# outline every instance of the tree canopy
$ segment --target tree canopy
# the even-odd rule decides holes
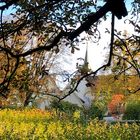
[[[23,72],[26,68],[26,73],[24,72],[25,77],[23,79],[27,76],[33,74],[38,75],[43,73],[48,74],[46,70],[51,64],[47,62],[46,57],[52,56],[51,53],[55,54],[60,53],[60,48],[63,47],[63,48],[67,47],[71,48],[72,54],[77,49],[76,45],[82,41],[79,36],[84,31],[92,37],[97,38],[96,34],[98,31],[98,25],[106,19],[106,14],[111,11],[112,15],[112,30],[111,35],[110,50],[107,64],[102,66],[94,72],[86,73],[79,81],[85,77],[90,75],[95,76],[99,70],[104,69],[108,66],[112,66],[113,58],[114,55],[116,64],[121,63],[122,59],[129,63],[128,67],[133,67],[136,75],[140,76],[140,71],[139,56],[140,48],[140,39],[139,35],[140,31],[139,20],[140,2],[136,1],[132,3],[131,15],[128,21],[134,26],[136,34],[131,35],[127,38],[124,38],[121,33],[114,30],[114,16],[121,20],[123,17],[127,16],[128,12],[126,8],[124,0],[104,0],[97,1],[89,0],[7,0],[1,0],[0,5],[1,14],[0,23],[0,57],[2,62],[0,65],[0,95],[6,98],[9,94],[8,89],[10,84],[15,77],[21,65],[26,67],[22,68]],[[124,54],[122,57],[118,55],[122,53],[115,53],[115,50],[120,51]],[[125,70],[123,69],[118,69],[120,70],[119,74]],[[4,14],[8,10],[8,15]],[[30,77],[32,80],[36,77]],[[116,36],[116,41],[113,40]],[[78,81],[75,90],[79,83]]]

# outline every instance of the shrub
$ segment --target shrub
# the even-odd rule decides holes
[[[86,123],[82,123],[78,121],[77,120],[79,117],[79,112],[75,112],[73,116],[76,120],[76,121],[72,119],[67,118],[67,117],[60,119],[56,113],[55,110],[50,111],[50,110],[43,111],[36,109],[26,109],[18,110],[2,109],[4,110],[0,110],[0,140],[54,140],[106,140],[139,140],[140,138],[140,125],[136,124],[137,123],[130,124],[124,123],[126,124],[121,124],[117,123],[112,125],[102,121],[100,121],[97,119],[91,120]]]
[[[120,94],[116,94],[112,96],[112,100],[111,101],[108,105],[108,109],[110,114],[119,114],[123,113],[122,105],[124,102],[124,95]]]
[[[134,101],[130,102],[126,104],[126,108],[123,119],[134,120],[140,120],[140,101]]]
[[[59,104],[57,101],[53,101],[51,105],[51,107],[56,109],[61,112],[64,112],[70,115],[74,115],[72,114],[78,111],[80,111],[82,121],[84,119],[88,120],[86,119],[94,119],[96,118],[101,119],[103,118],[103,114],[104,114],[102,110],[96,105],[93,103],[92,103],[91,107],[87,110],[74,104],[72,104],[66,101],[61,101]]]
[[[104,114],[102,110],[96,105],[93,103],[92,104],[89,110],[87,110],[87,115],[89,119],[96,119],[94,118],[102,119]]]
[[[82,109],[78,106],[74,104],[72,104],[66,101],[57,102],[55,99],[51,104],[51,107],[57,109],[59,111],[61,111],[66,113],[73,114],[76,110],[80,110]]]

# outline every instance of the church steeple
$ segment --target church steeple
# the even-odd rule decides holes
[[[83,75],[84,74],[86,74],[90,71],[88,59],[88,47],[86,47],[86,51],[85,56],[84,63],[81,67],[80,69],[80,73]]]
[[[88,69],[89,68],[88,57],[88,47],[86,47],[86,52],[85,54],[84,65],[82,65]]]

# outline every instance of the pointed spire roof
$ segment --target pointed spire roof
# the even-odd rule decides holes
[[[88,62],[88,47],[87,45],[86,50],[84,62],[84,66],[87,66],[87,68],[89,63]]]
[[[80,70],[81,72],[81,74],[85,74],[89,72],[90,70],[88,60],[88,47],[87,45],[86,50],[85,56],[84,63],[82,66]]]

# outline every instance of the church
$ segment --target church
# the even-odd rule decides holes
[[[88,76],[88,77],[82,79],[79,84],[77,88],[74,92],[64,99],[64,101],[67,101],[73,104],[75,104],[81,107],[84,107],[86,109],[90,108],[91,105],[93,100],[94,100],[94,97],[92,92],[92,88],[94,85],[95,80],[92,76]],[[82,65],[78,65],[77,63],[77,69],[78,69],[76,74],[73,77],[71,81],[71,83],[69,83],[65,89],[64,88],[63,94],[67,94],[73,84],[72,85],[72,80],[76,81],[76,82],[82,77],[86,74],[87,74],[92,71],[91,70],[89,66],[88,59],[88,48],[86,48],[85,59],[83,59],[84,63]]]
[[[85,109],[89,109],[91,106],[92,102],[94,99],[94,97],[92,91],[94,85],[96,81],[96,77],[89,76],[87,77],[82,79],[79,84],[75,91],[65,98],[64,97],[63,101],[71,102],[70,103],[78,105],[80,107],[84,107]],[[61,97],[62,97],[68,94],[71,89],[74,88],[78,80],[86,74],[87,74],[92,71],[91,70],[89,67],[88,58],[88,49],[86,48],[85,58],[83,60],[83,65],[77,64],[77,70],[75,74],[71,79],[67,86],[63,89],[63,91],[58,90],[58,87],[57,89],[57,93],[52,92],[54,93],[51,94],[58,95]],[[42,100],[38,103],[38,107],[44,110],[49,104],[50,102],[48,100],[49,98],[45,99],[47,100]],[[53,86],[54,88],[53,92],[54,91],[57,85],[56,86],[55,80],[53,83],[51,79],[52,88]],[[52,100],[52,97],[51,98]]]

